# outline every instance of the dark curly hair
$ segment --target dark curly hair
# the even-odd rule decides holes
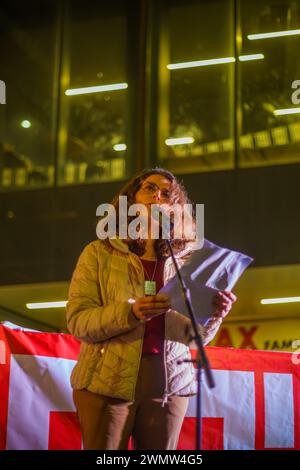
[[[116,227],[118,232],[119,226],[119,196],[127,196],[127,207],[135,203],[135,196],[145,179],[154,174],[160,175],[168,179],[171,183],[171,191],[169,203],[172,204],[192,204],[188,197],[186,190],[182,183],[178,181],[174,174],[164,168],[156,167],[152,169],[146,169],[140,172],[130,179],[114,198],[111,204],[115,207],[116,213]],[[123,241],[128,244],[130,250],[139,256],[141,256],[145,253],[146,241],[145,239],[140,239],[134,240],[129,238]],[[160,259],[164,258],[170,255],[167,242],[164,238],[155,239],[154,246],[156,256]],[[188,242],[192,240],[186,238],[174,239],[174,230],[171,226],[170,232],[172,248],[175,254],[183,250]],[[128,216],[128,224],[133,217]],[[193,212],[193,219],[194,217],[194,210]]]

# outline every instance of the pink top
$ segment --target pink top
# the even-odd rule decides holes
[[[165,333],[164,327],[165,325],[165,314],[161,314],[154,317],[150,320],[145,323],[145,333],[144,337],[142,354],[163,354],[164,339]],[[162,288],[163,284],[163,280],[164,260],[158,260],[156,269],[155,274],[153,280],[156,281],[156,294]],[[156,261],[145,260],[141,259],[144,268],[145,281],[146,280],[152,279]],[[146,267],[147,272],[145,272]]]

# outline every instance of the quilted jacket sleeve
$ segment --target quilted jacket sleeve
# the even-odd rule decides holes
[[[199,331],[202,337],[203,343],[204,346],[208,345],[213,339],[215,336],[222,322],[222,318],[212,318],[204,328],[202,325],[198,325]],[[189,323],[189,337],[194,337],[194,331],[192,325],[192,323],[190,319],[186,319]],[[197,346],[194,340],[190,344],[190,348],[196,350]]]
[[[167,339],[180,342],[187,345],[192,349],[196,349],[197,346],[193,339],[190,343],[191,337],[194,337],[194,332],[191,320],[184,315],[174,310],[169,310],[166,315],[167,327]],[[205,327],[199,324],[198,327],[198,331],[202,338],[205,347],[215,336],[222,322],[222,318],[212,318]]]
[[[127,301],[110,303],[107,305],[103,305],[101,300],[100,287],[98,276],[99,265],[95,248],[91,243],[84,248],[79,258],[71,280],[67,305],[66,307],[67,323],[69,332],[80,340],[91,343],[101,342],[126,332],[135,327],[139,326],[140,322],[132,315],[131,306]]]
[[[204,345],[206,345],[213,340],[220,327],[222,323],[222,318],[212,318],[204,328],[203,337],[203,341]]]

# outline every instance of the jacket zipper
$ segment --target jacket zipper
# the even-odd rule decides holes
[[[164,360],[163,361],[164,368],[165,384],[165,388],[164,393],[162,399],[162,403],[161,407],[164,407],[168,400],[168,392],[169,394],[168,387],[168,375],[167,370],[166,351],[166,340],[164,336],[163,356]],[[164,263],[163,282],[165,286],[165,265]],[[165,323],[164,327],[165,327],[164,335],[165,337],[166,325],[166,317],[165,319]]]
[[[136,377],[134,391],[133,389],[132,401],[134,401],[136,389],[138,379],[138,375],[140,367],[142,354],[143,344],[142,342],[142,346],[140,350],[139,361],[137,370],[137,374]],[[142,270],[143,282],[143,286],[144,284],[145,279],[144,277],[144,273],[143,266],[138,256],[133,253],[129,253],[133,256],[137,258],[139,263],[140,263]],[[145,331],[145,325],[143,325],[144,329],[144,333]],[[144,339],[144,334],[143,337]]]
[[[163,362],[165,381],[165,389],[162,398],[162,405],[160,406],[164,407],[164,406],[167,402],[169,394],[168,387],[168,378],[166,360],[166,340],[164,337],[163,356]],[[133,253],[130,253],[137,258],[140,265],[142,269],[143,281],[144,279],[144,269],[139,257]],[[163,280],[165,286],[165,263],[164,265]],[[139,365],[140,367],[140,363],[142,354],[142,349],[140,355]],[[166,321],[165,319],[164,332],[165,334],[166,325]],[[134,396],[135,394],[135,389],[134,391]],[[137,381],[136,379],[136,383],[137,385]],[[136,390],[136,386],[135,384],[135,388]]]
[[[162,399],[162,408],[167,403],[169,395],[168,380],[167,364],[166,355],[166,340],[164,337],[164,349],[163,353],[164,361],[164,366],[165,384],[165,388],[164,393]],[[165,262],[164,266],[163,281],[165,286],[165,278],[166,264]],[[187,252],[190,250],[184,250],[183,255]],[[166,319],[165,321],[165,330],[166,328]]]
[[[167,365],[166,358],[166,340],[164,337],[164,349],[163,353],[164,363],[165,387],[164,393],[162,399],[162,405],[160,406],[164,407],[164,406],[167,401],[169,396],[168,381]],[[141,359],[142,353],[142,349],[141,347],[139,359],[139,364],[138,371],[136,376],[135,387],[133,391],[132,398],[132,400],[134,400],[137,382]],[[143,281],[145,280],[143,266],[139,257],[135,254],[131,252],[127,252],[126,254],[130,256],[130,255],[137,258],[142,270]],[[181,254],[180,258],[190,251],[189,249],[185,249]],[[166,264],[165,262],[164,269],[163,278],[164,284],[165,286],[165,278]],[[166,328],[166,319],[165,321],[165,330]],[[178,256],[175,257],[178,258]]]

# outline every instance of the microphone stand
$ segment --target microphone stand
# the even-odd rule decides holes
[[[196,450],[201,449],[202,441],[202,429],[201,394],[202,367],[204,369],[205,375],[209,388],[215,387],[215,384],[212,373],[207,356],[204,349],[201,335],[199,334],[197,322],[191,300],[190,291],[181,275],[169,238],[166,238],[167,243],[169,248],[179,281],[183,298],[186,304],[189,315],[190,316],[195,336],[190,338],[190,342],[194,340],[196,342],[198,350],[198,356],[196,359],[186,360],[183,362],[189,362],[196,363],[197,367],[197,395],[196,418],[197,416],[196,425]]]

